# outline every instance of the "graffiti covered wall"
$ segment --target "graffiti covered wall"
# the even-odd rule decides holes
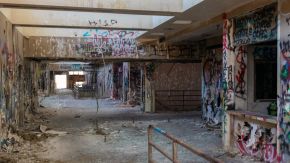
[[[219,49],[215,49],[209,50],[208,54],[203,58],[202,67],[203,67],[202,72],[202,83],[203,83],[202,92],[203,106],[202,104],[203,119],[208,123],[220,124],[222,121],[222,105],[223,93],[222,72],[223,68],[222,67],[222,50],[221,48]]]
[[[278,147],[278,151],[280,158],[280,159],[285,160],[290,159],[290,103],[289,99],[290,93],[290,14],[285,15],[281,13],[280,18],[280,37],[279,41],[278,52],[280,60],[280,80],[278,90],[279,94],[278,95],[278,139],[279,143]]]
[[[107,98],[112,96],[113,82],[113,74],[112,65],[110,64],[106,65],[105,65],[98,68],[97,73],[97,97],[100,98]]]
[[[25,57],[43,57],[70,58],[91,58],[114,57],[135,57],[138,55],[137,42],[135,38],[138,34],[138,32],[111,30],[107,30],[103,32],[99,32],[95,31],[89,31],[85,33],[83,37],[72,37],[68,38],[60,37],[62,38],[50,37],[30,37],[29,41],[29,45],[30,53]]]
[[[260,9],[259,9],[247,15],[239,17],[234,19],[234,28],[235,26],[234,41],[235,45],[240,45],[251,44],[264,41],[275,40],[277,37],[277,4],[273,4]]]
[[[248,155],[256,158],[263,161],[268,162],[273,162],[277,161],[277,150],[276,152],[277,138],[275,124],[272,125],[272,127],[263,127],[259,124],[242,120],[235,120],[234,125],[234,142],[239,151],[242,155]]]
[[[24,58],[23,58],[25,51],[24,52],[25,38],[17,30],[12,28],[12,24],[6,19],[4,15],[0,14],[0,132],[0,139],[5,135],[6,130],[9,125],[16,125],[20,126],[23,125],[24,119],[28,117],[25,114],[26,110],[35,110],[37,103],[37,95],[35,94],[36,90],[33,94],[33,89],[37,87],[37,83],[32,83],[33,75],[27,73],[27,66],[32,66],[28,69],[33,68],[37,65],[31,65],[30,60],[24,65]]]

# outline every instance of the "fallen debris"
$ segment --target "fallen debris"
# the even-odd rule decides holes
[[[50,134],[55,136],[55,135],[59,136],[63,136],[68,134],[68,132],[62,131],[48,130],[47,129],[46,134]]]
[[[14,145],[17,143],[15,139],[16,138],[11,137],[13,138],[0,139],[0,151],[5,152],[13,152]]]
[[[8,158],[1,156],[0,157],[0,163],[16,163],[16,161],[9,158]]]
[[[41,125],[40,124],[39,128],[42,133],[45,133],[48,128],[47,126]]]

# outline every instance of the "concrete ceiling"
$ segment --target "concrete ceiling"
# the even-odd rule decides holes
[[[141,42],[161,40],[165,40],[169,42],[176,42],[184,40],[194,40],[221,34],[222,29],[221,26],[223,13],[229,12],[238,7],[248,4],[249,10],[262,4],[274,2],[276,0],[183,0],[49,0],[0,0],[0,11],[5,14],[12,23],[27,37],[32,36],[77,37],[85,36],[86,32],[103,29],[111,31],[116,30],[133,31]]]

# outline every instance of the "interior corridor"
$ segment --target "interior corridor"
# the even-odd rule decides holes
[[[277,163],[290,163],[290,0],[59,0],[0,0],[0,163],[120,163],[155,163],[171,162],[176,163],[206,162],[217,163],[250,163],[254,162]]]

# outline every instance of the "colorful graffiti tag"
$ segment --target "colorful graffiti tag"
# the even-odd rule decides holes
[[[204,82],[203,91],[203,117],[206,121],[208,123],[212,123],[216,125],[220,123],[221,125],[223,112],[222,111],[222,79],[222,49],[212,49],[214,50],[210,50],[208,55],[204,58],[203,67],[203,84]]]
[[[235,135],[236,139],[235,142],[237,147],[242,155],[249,155],[257,158],[266,162],[274,162],[277,160],[276,139],[276,128],[265,128],[256,124],[245,122],[237,121],[235,125]]]
[[[106,55],[119,56],[126,56],[128,57],[136,55],[138,50],[137,49],[137,42],[135,38],[139,35],[139,32],[131,31],[126,31],[106,30],[100,31],[96,30],[92,30],[84,33],[83,36],[85,36],[84,42],[80,44],[75,45],[75,47],[76,51],[80,54],[84,54],[85,56],[92,57],[90,56],[97,57]]]

